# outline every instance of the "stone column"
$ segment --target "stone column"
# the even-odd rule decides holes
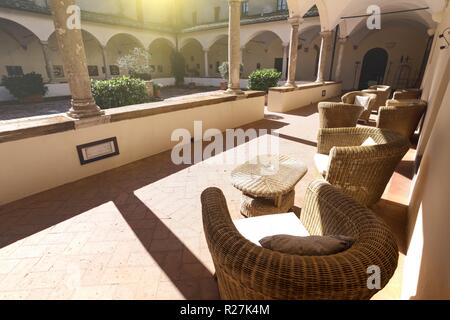
[[[332,31],[324,31],[320,33],[322,41],[321,40],[321,45],[319,61],[318,70],[318,76],[316,82],[325,82],[326,70],[328,64],[331,51],[332,39]]]
[[[68,113],[69,116],[78,119],[99,116],[103,113],[94,101],[91,91],[91,85],[90,78],[88,73],[86,57],[82,36],[81,29],[77,23],[71,23],[80,19],[75,11],[68,10],[70,5],[75,8],[75,0],[51,0],[51,6],[58,44],[66,72],[72,97],[71,104],[71,108]]]
[[[240,29],[241,7],[241,0],[228,0],[229,6],[229,26],[228,51],[229,73],[229,81],[227,93],[242,94],[240,87],[240,68],[241,58],[240,35]]]
[[[205,77],[209,77],[209,59],[208,55],[209,53],[209,49],[204,49],[204,61],[205,73]]]
[[[109,79],[110,77],[110,72],[108,63],[107,59],[107,55],[106,46],[101,45],[102,53],[103,66],[105,69],[105,79]]]
[[[298,48],[299,36],[299,26],[304,20],[298,17],[289,18],[289,22],[291,25],[290,47],[289,52],[289,62],[286,86],[291,87],[295,87],[297,63]]]
[[[342,81],[342,64],[344,55],[345,45],[347,43],[348,39],[348,37],[343,37],[345,38],[339,38],[338,43],[339,41],[339,46],[337,62],[336,68],[335,79],[337,81]]]
[[[283,44],[283,55],[282,72],[282,78],[283,80],[287,80],[287,71],[288,63],[289,45],[287,44]]]
[[[54,81],[54,74],[53,63],[50,57],[50,52],[48,46],[48,42],[46,41],[41,41],[46,68],[47,75],[50,83],[53,83]]]

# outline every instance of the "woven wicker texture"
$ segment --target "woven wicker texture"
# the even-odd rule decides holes
[[[389,129],[400,134],[409,139],[413,137],[414,133],[418,126],[425,112],[427,107],[427,103],[420,103],[418,104],[409,105],[403,106],[394,106],[382,107],[380,110],[377,125],[378,128]]]
[[[321,102],[318,104],[320,124],[320,128],[329,128],[352,127],[356,127],[357,122],[364,110],[364,107],[358,106],[352,104],[348,104],[332,102]]]
[[[231,176],[231,180],[234,187],[246,194],[255,197],[275,197],[289,193],[304,176],[307,172],[307,167],[303,164],[285,155],[277,156],[261,156],[254,160],[246,163],[233,170]],[[267,167],[268,163],[279,163],[274,167]]]
[[[221,299],[239,300],[246,299],[254,300],[275,299],[287,300],[330,299],[370,299],[378,290],[369,290],[367,284],[369,267],[375,265],[381,268],[381,289],[387,284],[397,267],[398,251],[396,243],[390,229],[369,210],[359,205],[355,201],[324,181],[316,181],[309,186],[306,195],[305,203],[300,220],[312,235],[344,235],[353,237],[357,240],[350,249],[335,255],[316,257],[283,254],[259,247],[244,238],[237,230],[232,222],[222,191],[216,188],[211,188],[204,191],[201,197],[203,216],[203,224],[206,238],[215,266]]]
[[[368,207],[372,206],[379,201],[390,179],[399,163],[409,149],[410,145],[409,141],[405,138],[397,133],[383,129],[367,127],[352,128],[320,129],[318,137],[318,153],[330,155],[330,165],[326,176],[326,180],[360,203]],[[361,146],[368,138],[372,138],[376,144],[372,146]]]
[[[390,98],[391,94],[392,91],[390,86],[378,85],[374,85],[376,86],[370,86],[367,90],[363,90],[363,92],[372,93],[377,95],[377,101],[375,105],[375,111],[378,111],[380,107],[384,106],[386,105],[386,101]]]
[[[418,99],[420,99],[422,95],[422,90],[418,89],[406,89],[404,90],[396,90],[398,91],[394,92],[393,99],[398,100]]]
[[[368,122],[371,114],[376,108],[377,99],[377,95],[376,94],[359,91],[354,91],[346,94],[341,97],[343,103],[348,104],[354,104],[356,96],[369,96],[370,98],[368,106],[369,107],[365,110],[364,110],[360,117],[360,119],[366,122]]]
[[[293,190],[287,194],[283,195],[282,200],[280,207],[277,207],[274,202],[274,199],[270,198],[256,198],[243,194],[241,200],[241,214],[247,217],[254,217],[273,214],[290,212],[294,206],[295,196],[295,190]]]

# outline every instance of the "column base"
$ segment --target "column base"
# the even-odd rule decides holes
[[[297,86],[295,82],[289,82],[289,81],[285,83],[284,86],[285,87],[292,88],[296,88]]]
[[[84,100],[76,100],[72,99],[71,102],[71,108],[67,113],[68,116],[75,119],[82,119],[92,117],[96,117],[104,115],[105,113],[104,111],[100,109],[92,99]]]
[[[241,89],[237,89],[229,88],[224,92],[227,94],[242,95],[244,95],[244,93]]]

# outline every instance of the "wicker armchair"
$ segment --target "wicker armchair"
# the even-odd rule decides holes
[[[382,107],[380,110],[377,125],[378,128],[387,129],[396,132],[409,139],[413,137],[414,133],[418,126],[426,110],[427,106],[426,102],[420,102],[422,103],[408,105],[404,106],[392,106]]]
[[[354,104],[356,96],[368,96],[370,97],[367,109],[364,110],[360,117],[360,119],[366,122],[368,122],[371,114],[372,112],[375,108],[377,99],[377,95],[376,94],[368,93],[360,91],[354,91],[346,94],[342,96],[342,102],[346,104]]]
[[[327,181],[337,187],[363,205],[370,207],[379,201],[387,185],[397,166],[411,146],[407,138],[389,130],[367,127],[352,128],[320,129],[318,137],[318,153],[316,157],[316,166]],[[368,138],[372,138],[376,145],[361,146]],[[322,158],[328,158],[324,162]]]
[[[403,90],[396,90],[398,91],[394,92],[393,99],[396,100],[405,100],[416,99],[420,99],[422,95],[422,90],[418,89],[407,89]]]
[[[356,241],[350,249],[335,255],[315,257],[284,254],[262,248],[249,241],[238,232],[231,219],[223,193],[217,188],[206,189],[202,194],[203,222],[207,243],[214,262],[221,299],[232,300],[305,300],[330,299],[369,299],[379,290],[372,290],[367,287],[368,267],[375,265],[381,267],[381,289],[386,285],[397,268],[398,258],[398,249],[390,229],[369,210],[361,206],[329,184],[321,180],[312,183],[307,189],[306,200],[299,223],[303,224],[311,235],[344,235],[353,237]]]
[[[320,102],[318,106],[319,112],[320,124],[320,128],[328,128],[351,127],[356,127],[357,122],[364,110],[364,107],[358,106],[352,104],[348,104],[331,102]]]
[[[385,106],[386,101],[389,99],[392,93],[392,90],[390,86],[384,85],[373,85],[375,86],[370,86],[367,90],[369,91],[367,92],[376,91],[377,91],[378,100],[377,101],[377,107]]]

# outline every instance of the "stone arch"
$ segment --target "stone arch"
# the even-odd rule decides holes
[[[209,46],[208,53],[208,62],[209,74],[210,76],[219,77],[221,76],[218,67],[224,62],[228,61],[228,35],[220,35],[215,38],[214,42]]]
[[[125,75],[129,75],[129,70],[124,70],[126,69],[118,67],[118,59],[131,52],[135,48],[141,48],[145,49],[145,47],[139,39],[132,35],[127,33],[118,33],[113,36],[109,39],[105,48],[106,52],[106,58],[108,62],[111,76]]]
[[[180,47],[180,51],[185,59],[186,76],[191,77],[199,77],[205,74],[205,67],[204,50],[202,44],[197,39],[193,38],[188,38],[183,41]]]
[[[87,63],[89,74],[92,78],[97,79],[104,78],[106,74],[103,58],[103,50],[102,45],[98,38],[88,31],[82,29],[82,36],[86,54]],[[63,81],[67,79],[67,75],[64,69],[62,58],[59,52],[59,49],[55,32],[53,32],[48,39],[48,46],[49,52],[54,68],[55,81]]]
[[[249,42],[261,35],[265,33],[270,33],[274,35],[282,42],[283,42],[283,35],[280,34],[272,30],[267,30],[261,29],[263,30],[258,30],[254,32],[247,37],[243,39],[241,41],[243,45],[241,46],[243,47],[247,46]]]
[[[2,18],[0,18],[0,40],[2,44],[0,47],[0,78],[4,75],[12,74],[36,72],[42,75],[45,80],[49,78],[47,73],[43,46],[39,37],[31,30],[19,23],[13,20]],[[29,59],[32,55],[33,59]]]
[[[153,40],[149,46],[149,53],[151,54],[150,65],[152,76],[154,78],[168,77],[172,75],[171,66],[171,56],[175,49],[175,47],[172,42],[165,38],[161,37]]]
[[[242,57],[244,68],[244,77],[248,77],[250,73],[259,68],[264,68],[277,69],[282,73],[283,59],[283,43],[279,35],[271,31],[264,30],[253,34],[253,36],[246,44],[243,50],[243,57]]]

